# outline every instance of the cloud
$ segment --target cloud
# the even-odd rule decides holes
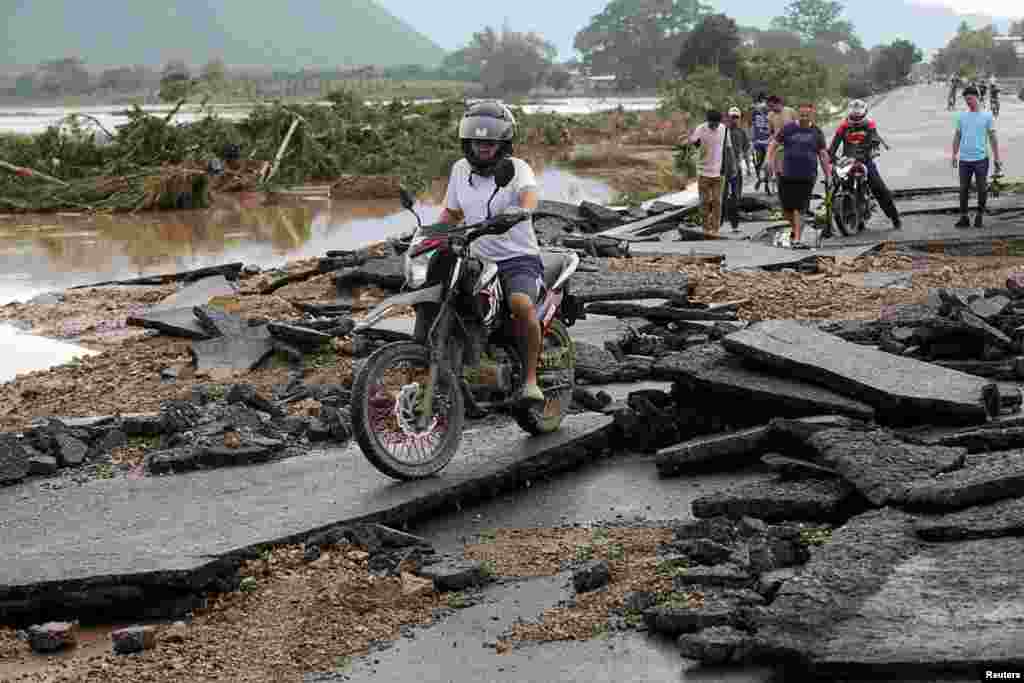
[[[1020,17],[1022,13],[1020,0],[914,0],[914,4],[929,7],[940,7],[947,8],[961,15],[984,15],[998,17]]]

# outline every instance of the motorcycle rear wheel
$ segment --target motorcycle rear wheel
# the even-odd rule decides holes
[[[537,435],[554,432],[560,428],[572,400],[572,393],[575,377],[575,347],[567,328],[561,321],[556,319],[552,323],[548,333],[543,340],[542,362],[538,372],[542,390],[545,395],[545,403],[541,406],[517,405],[513,412],[517,424],[525,431],[532,435]],[[553,386],[566,385],[561,388],[545,389],[545,374],[549,377],[561,377]],[[549,363],[553,367],[546,367]]]
[[[431,421],[425,430],[415,423],[423,395],[421,388],[430,376],[430,353],[427,347],[411,342],[397,342],[381,348],[369,356],[353,383],[352,412],[355,436],[365,456],[375,468],[387,476],[402,480],[422,479],[434,475],[446,466],[458,451],[465,422],[464,399],[459,384],[450,369],[440,367],[435,385]]]

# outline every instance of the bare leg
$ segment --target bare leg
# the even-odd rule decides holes
[[[801,235],[801,220],[800,216],[801,210],[799,209],[787,211],[792,230],[792,242],[795,243],[799,242]]]
[[[527,294],[516,293],[509,296],[515,334],[521,349],[525,339],[526,347],[525,359],[526,367],[526,384],[537,384],[537,370],[542,341],[541,330],[533,303]]]

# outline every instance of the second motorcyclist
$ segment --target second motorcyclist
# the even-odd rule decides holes
[[[870,187],[884,213],[891,221],[894,229],[900,229],[903,224],[890,192],[880,174],[877,165],[871,155],[876,147],[885,143],[880,136],[875,121],[867,116],[868,110],[867,104],[861,100],[855,100],[850,103],[847,117],[838,125],[829,148],[829,155],[834,163],[838,149],[842,144],[844,156],[861,160],[867,169]]]
[[[452,166],[444,207],[438,222],[451,224],[480,222],[487,219],[489,201],[491,217],[519,209],[529,212],[536,209],[538,202],[537,180],[527,161],[511,156],[516,127],[514,116],[507,107],[497,102],[481,102],[471,106],[461,120],[459,130],[464,156]],[[537,369],[543,334],[534,308],[543,282],[543,267],[531,217],[525,218],[504,234],[476,239],[471,248],[474,256],[497,264],[514,322],[515,335],[520,344],[525,343],[526,376],[522,397],[529,401],[544,402],[544,395],[537,384]],[[496,192],[494,172],[500,161],[507,157],[515,164],[515,177],[509,185]]]

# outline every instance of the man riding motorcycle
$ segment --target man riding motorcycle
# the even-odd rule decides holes
[[[883,211],[892,222],[893,229],[901,229],[902,222],[891,195],[880,174],[871,154],[878,145],[885,144],[880,135],[874,120],[867,117],[868,108],[866,103],[861,100],[855,100],[850,103],[847,116],[837,128],[829,148],[829,155],[834,165],[839,145],[843,144],[843,156],[861,159],[867,168],[869,184]]]
[[[992,75],[989,80],[989,87],[990,109],[993,113],[993,117],[998,117],[1000,106],[999,97],[1000,93],[1000,89],[995,75]]]
[[[524,160],[510,156],[517,128],[514,116],[507,107],[497,102],[482,102],[470,106],[460,122],[459,133],[464,155],[452,168],[443,210],[438,223],[479,223],[487,218],[488,201],[494,215],[517,210],[534,211],[538,203],[537,184],[533,170]],[[537,369],[543,334],[534,308],[543,280],[543,266],[531,217],[527,217],[504,234],[480,238],[472,244],[473,256],[496,263],[506,293],[520,343],[526,342],[526,378],[522,394],[525,400],[543,402],[544,396],[537,383]],[[516,174],[510,186],[497,190],[493,171],[506,156],[515,164]]]

